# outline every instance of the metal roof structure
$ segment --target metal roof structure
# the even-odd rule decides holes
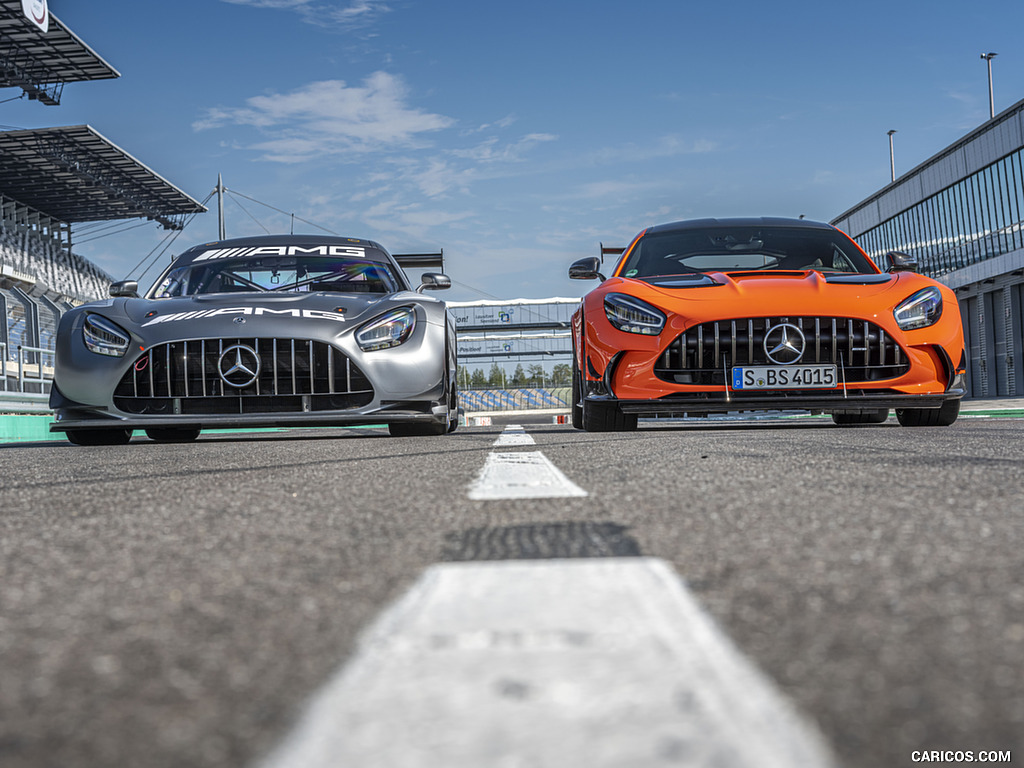
[[[207,211],[206,207],[167,181],[87,125],[8,131],[0,131],[0,193],[55,219],[69,223],[136,218],[144,217],[158,222],[168,229],[182,229],[186,215]]]
[[[46,33],[30,22],[23,12],[21,0],[0,0],[0,87],[21,87],[28,97],[49,105],[59,105],[64,83],[117,78],[121,75],[53,15],[49,15],[49,27]]]

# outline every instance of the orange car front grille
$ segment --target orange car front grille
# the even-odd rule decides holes
[[[909,361],[897,342],[880,327],[866,320],[831,317],[770,317],[766,318],[746,318],[711,322],[692,327],[671,342],[659,358],[654,371],[660,379],[673,383],[722,386],[726,380],[726,371],[735,366],[776,364],[766,355],[765,338],[769,330],[781,324],[796,326],[803,336],[803,353],[799,364],[835,364],[843,369],[844,380],[849,383],[879,381],[898,377],[909,371]]]

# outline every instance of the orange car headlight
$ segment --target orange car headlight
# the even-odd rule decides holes
[[[658,309],[634,297],[623,294],[609,293],[604,299],[604,309],[609,322],[617,329],[625,332],[646,335],[656,335],[660,334],[666,322],[666,316]]]
[[[917,292],[898,305],[894,311],[894,317],[899,327],[905,331],[928,327],[936,323],[942,315],[942,297],[940,292],[936,287],[932,286]]]

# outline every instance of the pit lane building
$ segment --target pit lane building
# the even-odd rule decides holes
[[[87,125],[64,127],[0,131],[0,318],[0,397],[44,392],[56,325],[62,313],[75,304],[105,297],[112,277],[73,251],[72,224],[142,218],[155,221],[169,229],[181,229],[187,216],[207,209]],[[65,83],[116,78],[120,74],[50,13],[42,26],[26,16],[20,0],[0,0],[0,90],[19,88],[27,99],[58,107]]]
[[[969,397],[1019,397],[1024,395],[1024,158],[1024,101],[1019,102],[831,221],[857,241],[874,258],[896,249],[917,256],[923,272],[954,288],[961,305],[968,359]]]

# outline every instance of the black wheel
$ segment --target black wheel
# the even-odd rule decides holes
[[[197,439],[200,433],[200,429],[168,428],[153,428],[145,430],[147,436],[151,439],[158,442],[163,442],[180,443],[191,442]]]
[[[870,409],[852,412],[837,412],[832,414],[832,419],[835,424],[844,426],[848,425],[877,424],[883,423],[888,419],[889,413],[889,409]]]
[[[445,434],[450,428],[443,424],[431,423],[395,423],[388,425],[389,434],[396,437],[419,436],[436,436]]]
[[[581,376],[579,370],[574,367],[572,373],[572,385],[571,422],[572,426],[576,429],[583,429],[583,413],[582,400],[583,398]]]
[[[588,432],[634,431],[637,427],[638,419],[635,414],[625,414],[620,411],[617,405],[591,402],[584,399],[582,406],[582,420],[583,428]]]
[[[131,440],[132,430],[124,429],[76,429],[66,431],[65,435],[68,440],[75,445],[88,446],[115,445],[125,445]]]
[[[453,383],[451,387],[449,398],[449,424],[446,431],[450,434],[456,431],[459,425],[459,419],[458,396],[457,385]]]
[[[445,346],[446,356],[446,365],[445,376],[448,383],[448,413],[449,422],[445,432],[449,434],[455,432],[459,425],[458,386],[458,367],[457,358],[450,347],[448,333],[448,326],[446,320],[446,342]]]
[[[909,427],[934,426],[948,426],[954,423],[959,415],[960,405],[960,400],[949,400],[937,409],[896,409],[897,419],[902,426]]]

